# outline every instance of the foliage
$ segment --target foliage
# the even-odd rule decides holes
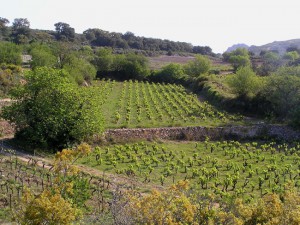
[[[242,98],[250,98],[260,91],[260,88],[261,84],[259,79],[250,67],[241,67],[241,68],[237,70],[236,74],[231,77],[228,81],[228,83],[233,93],[237,95]]]
[[[66,41],[74,41],[75,37],[75,29],[71,27],[70,26],[69,24],[61,22],[57,22],[59,23],[54,24],[56,32],[56,36],[57,40]]]
[[[4,94],[5,95],[7,95],[12,88],[19,84],[22,73],[22,71],[20,67],[19,66],[2,64],[0,67],[0,96]]]
[[[108,48],[101,48],[97,50],[95,54],[95,59],[94,57],[93,63],[97,69],[99,71],[104,73],[109,71],[112,70],[112,64],[115,57],[118,57],[112,55],[112,50]],[[116,67],[115,65],[114,67]]]
[[[9,22],[9,20],[5,18],[1,17],[0,18],[0,40],[3,40],[8,39],[8,29],[7,25]]]
[[[174,83],[182,78],[184,74],[184,71],[181,65],[179,64],[171,63],[163,67],[158,71],[157,71],[152,79],[160,82],[173,83]]]
[[[234,68],[234,70],[236,70],[240,67],[244,67],[251,66],[251,63],[249,53],[245,48],[237,48],[236,50],[229,53],[228,52],[225,58],[226,59],[231,63]]]
[[[70,78],[76,82],[77,84],[81,85],[85,82],[89,83],[90,84],[92,80],[96,77],[96,70],[95,68],[90,62],[83,58],[77,57],[76,55],[72,54],[69,55],[68,63],[65,64],[63,68],[70,74]]]
[[[284,65],[284,61],[280,58],[279,54],[271,51],[266,51],[268,52],[261,52],[261,58],[263,62],[263,63],[257,70],[257,72],[261,75],[271,75],[269,74],[277,70],[279,67]]]
[[[202,74],[208,73],[211,67],[211,63],[209,59],[207,57],[203,56],[196,56],[196,58],[192,61],[191,61],[186,65],[185,65],[184,69],[186,73],[187,74],[191,76],[198,77]]]
[[[12,25],[12,33],[13,41],[18,44],[27,44],[29,41],[30,36],[31,32],[30,27],[30,23],[27,18],[15,18]]]
[[[36,225],[43,224],[55,225],[57,224],[68,225],[77,218],[78,214],[76,208],[73,208],[71,203],[67,201],[58,193],[53,193],[48,190],[43,191],[42,193],[36,196],[29,190],[24,192],[21,202],[15,212],[15,219],[21,224],[27,225],[28,224]]]
[[[299,53],[296,51],[289,51],[291,52],[287,52],[283,57],[285,59],[292,61],[292,62],[299,58]]]
[[[99,29],[88,29],[83,32],[84,36],[89,43],[93,46],[105,47],[120,48],[126,49],[130,48],[135,49],[147,51],[154,51],[177,52],[187,52],[191,53],[191,52],[210,55],[212,54],[211,48],[207,46],[192,46],[191,44],[184,42],[176,42],[167,40],[163,40],[154,38],[148,38],[135,36],[132,32],[127,32],[123,34],[122,33],[110,32]]]
[[[48,45],[42,44],[34,44],[36,45],[32,45],[30,50],[30,54],[32,57],[31,65],[34,70],[37,67],[44,67],[42,66],[52,67],[52,68],[56,66],[58,62],[57,63],[57,58],[54,54],[52,50]]]
[[[14,217],[20,224],[63,224],[67,225],[80,218],[82,213],[82,209],[86,200],[90,198],[89,191],[89,186],[87,181],[78,175],[78,169],[72,164],[79,158],[87,155],[91,152],[91,147],[84,143],[73,149],[65,149],[56,154],[53,168],[54,178],[52,185],[44,190],[39,194],[35,195],[32,189],[25,189],[20,203],[14,208]]]
[[[165,224],[172,224],[176,225],[185,224],[190,224],[193,222],[196,209],[196,206],[192,204],[185,194],[189,184],[185,181],[181,181],[175,185],[171,186],[168,190],[163,192],[155,191],[148,195],[143,197],[138,197],[134,195],[129,196],[129,202],[128,204],[130,208],[129,211],[130,217],[132,217],[135,224],[156,224],[160,225]]]
[[[2,63],[11,64],[20,65],[22,61],[21,56],[21,51],[22,51],[21,47],[20,47],[13,43],[5,42],[0,42],[0,53],[1,51],[0,58],[0,64]]]
[[[129,79],[144,80],[149,74],[148,62],[145,56],[133,54],[129,54],[125,56],[125,60],[123,61],[121,61],[121,65],[120,66],[119,71],[121,74],[123,79]]]
[[[204,55],[212,55],[212,49],[208,46],[194,46],[193,49],[193,53]]]
[[[276,113],[285,118],[295,107],[299,105],[300,93],[300,74],[299,67],[284,67],[279,69],[276,73],[268,77],[267,83],[264,91],[264,95],[266,99],[270,101],[273,105]]]
[[[189,189],[186,181],[180,181],[166,191],[152,191],[151,195],[141,196],[133,192],[128,192],[121,196],[119,204],[123,205],[118,215],[114,215],[115,223],[119,224],[122,220],[122,224],[213,224],[236,224],[241,225],[272,224],[276,225],[285,224],[299,224],[300,220],[300,199],[299,192],[295,191],[292,186],[286,187],[285,191],[280,194],[268,193],[258,200],[253,202],[246,202],[239,198],[234,198],[228,202],[224,199],[215,198],[214,194],[195,198],[195,194],[193,190]]]
[[[278,194],[270,193],[265,195],[261,199],[254,203],[250,204],[246,204],[240,199],[236,199],[233,206],[229,212],[223,211],[219,212],[220,220],[224,224],[228,224],[234,222],[237,224],[272,224],[276,225],[285,224],[299,224],[300,220],[300,198],[299,193],[289,186],[284,192],[283,194]]]
[[[59,147],[64,146],[75,141],[80,141],[94,134],[102,131],[102,121],[98,106],[94,105],[97,98],[90,98],[89,93],[84,93],[76,86],[68,80],[68,74],[60,70],[56,70],[47,68],[40,68],[29,72],[25,76],[26,84],[15,89],[12,93],[12,99],[18,100],[11,105],[3,109],[2,117],[16,124],[18,134],[30,143],[40,145],[40,147]]]

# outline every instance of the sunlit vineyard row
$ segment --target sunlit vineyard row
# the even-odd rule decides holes
[[[299,153],[300,147],[300,143],[290,144],[281,144],[273,142],[267,143],[259,143],[255,142],[247,143],[242,143],[234,141],[211,142],[207,140],[204,142],[174,142],[159,143],[141,142],[132,144],[118,145],[114,145],[103,147],[96,147],[93,153],[80,162],[101,170],[136,178],[145,183],[155,183],[161,185],[168,185],[176,182],[180,180],[191,180],[192,188],[209,192],[213,192],[221,196],[225,196],[229,194],[250,199],[271,192],[279,193],[283,191],[284,184],[290,182],[294,182],[296,187],[300,189],[300,158]]]
[[[101,96],[99,102],[102,106],[104,116],[107,128],[140,127],[182,126],[209,125],[220,125],[236,121],[242,118],[236,115],[234,116],[224,112],[216,110],[214,107],[206,102],[201,102],[195,94],[187,93],[184,87],[173,84],[165,84],[131,81],[118,82],[114,81],[105,81],[103,80],[98,82],[94,90],[95,95]]]

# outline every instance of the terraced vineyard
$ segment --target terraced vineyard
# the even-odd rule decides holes
[[[281,193],[284,189],[284,184],[292,181],[299,190],[300,184],[300,158],[299,153],[300,147],[299,143],[289,144],[278,144],[274,142],[266,143],[259,143],[255,142],[247,143],[241,143],[234,141],[211,142],[207,140],[204,142],[168,142],[164,143],[142,142],[131,144],[106,146],[101,148],[97,146],[94,153],[79,162],[96,168],[102,171],[106,171],[137,178],[141,181],[147,183],[151,182],[160,185],[169,185],[178,181],[187,179],[191,181],[194,190],[201,190],[201,192],[213,192],[221,196],[225,196],[229,194],[250,199],[270,192]]]
[[[102,100],[99,102],[102,106],[107,128],[134,127],[150,127],[183,126],[208,125],[220,125],[240,120],[241,116],[232,116],[217,110],[212,106],[206,102],[200,102],[196,95],[187,93],[185,89],[181,86],[170,84],[161,84],[133,81],[118,82],[112,81],[100,81],[94,89],[94,95],[100,95]]]

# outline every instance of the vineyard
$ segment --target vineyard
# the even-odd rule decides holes
[[[44,196],[57,197],[57,193],[73,207],[83,213],[83,218],[72,218],[86,224],[113,224],[144,224],[138,222],[139,216],[134,217],[135,213],[143,213],[144,208],[138,212],[131,204],[136,201],[136,206],[143,207],[142,202],[149,197],[150,202],[158,196],[157,192],[151,192],[154,188],[159,190],[163,196],[173,195],[172,199],[179,204],[178,195],[196,205],[193,209],[208,220],[212,219],[217,211],[221,213],[215,218],[222,219],[223,212],[232,213],[226,209],[237,199],[256,208],[257,202],[270,194],[277,194],[282,197],[290,187],[300,192],[300,142],[287,143],[273,141],[251,140],[251,142],[241,142],[234,140],[226,140],[221,137],[219,141],[211,141],[207,136],[204,142],[188,141],[147,141],[116,143],[113,139],[109,142],[94,143],[94,147],[84,143],[59,151],[55,155],[48,153],[39,157],[9,149],[4,140],[0,146],[0,223],[10,221],[22,212],[29,187],[31,192],[33,201],[28,201],[26,206],[34,205],[34,200],[42,201]],[[242,117],[220,111],[208,103],[199,101],[198,97],[179,85],[131,81],[118,82],[109,80],[100,80],[90,87],[81,87],[82,93],[96,101],[92,103],[98,106],[96,110],[102,110],[106,128],[129,128],[187,126],[218,126],[243,123]],[[187,191],[179,192],[180,185],[188,187]],[[195,216],[194,221],[203,221]],[[210,209],[206,211],[206,203]],[[65,212],[60,212],[64,216]]]
[[[239,116],[233,116],[217,110],[212,106],[206,102],[200,102],[195,94],[191,94],[187,93],[184,87],[172,84],[164,84],[133,81],[124,81],[126,82],[104,81],[98,82],[96,87],[89,90],[99,97],[99,102],[102,106],[107,128],[121,128],[126,127],[130,128],[137,127],[156,127],[179,126],[214,125],[221,125],[236,122],[242,118]]]
[[[300,186],[300,155],[299,157],[300,144],[296,143],[289,145],[284,143],[278,144],[274,142],[266,143],[250,142],[252,143],[242,143],[235,141],[212,142],[207,140],[204,142],[171,142],[161,143],[141,142],[132,144],[118,145],[114,145],[103,147],[96,147],[93,153],[89,156],[81,160],[81,163],[94,167],[102,171],[124,175],[138,178],[141,182],[167,186],[180,180],[190,180],[194,190],[199,190],[206,192],[213,192],[221,196],[232,195],[245,198],[250,199],[265,195],[267,193],[281,193],[284,189],[284,184],[292,181],[299,190]]]
[[[36,157],[23,157],[17,156],[13,150],[6,150],[2,149],[0,156],[0,223],[9,219],[10,209],[17,207],[25,190],[28,188],[36,194],[38,194],[47,189],[51,189],[58,178],[57,173],[55,173],[53,164],[40,159]],[[79,205],[86,199],[89,207],[85,206],[86,214],[96,214],[102,213],[108,209],[108,199],[110,199],[110,190],[117,187],[111,183],[104,174],[100,176],[91,175],[82,171],[74,177],[68,177],[62,181],[66,183],[76,180],[80,181],[74,188],[73,193],[79,193],[76,200]],[[84,192],[85,183],[88,184],[89,189]]]

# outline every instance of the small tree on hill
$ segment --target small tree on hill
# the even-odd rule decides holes
[[[236,74],[228,80],[228,83],[233,93],[234,93],[239,96],[237,97],[243,98],[247,98],[252,97],[260,90],[260,86],[259,79],[250,67],[243,67],[238,70]]]
[[[246,67],[251,65],[251,62],[249,52],[244,48],[239,48],[234,51],[230,52],[226,58],[228,58],[228,60],[232,65],[235,71],[239,68],[242,67]]]
[[[206,73],[210,70],[211,66],[211,62],[210,61],[207,57],[203,56],[196,56],[195,60],[191,61],[185,66],[185,70],[186,74],[196,77],[201,76],[199,75],[204,74]]]

